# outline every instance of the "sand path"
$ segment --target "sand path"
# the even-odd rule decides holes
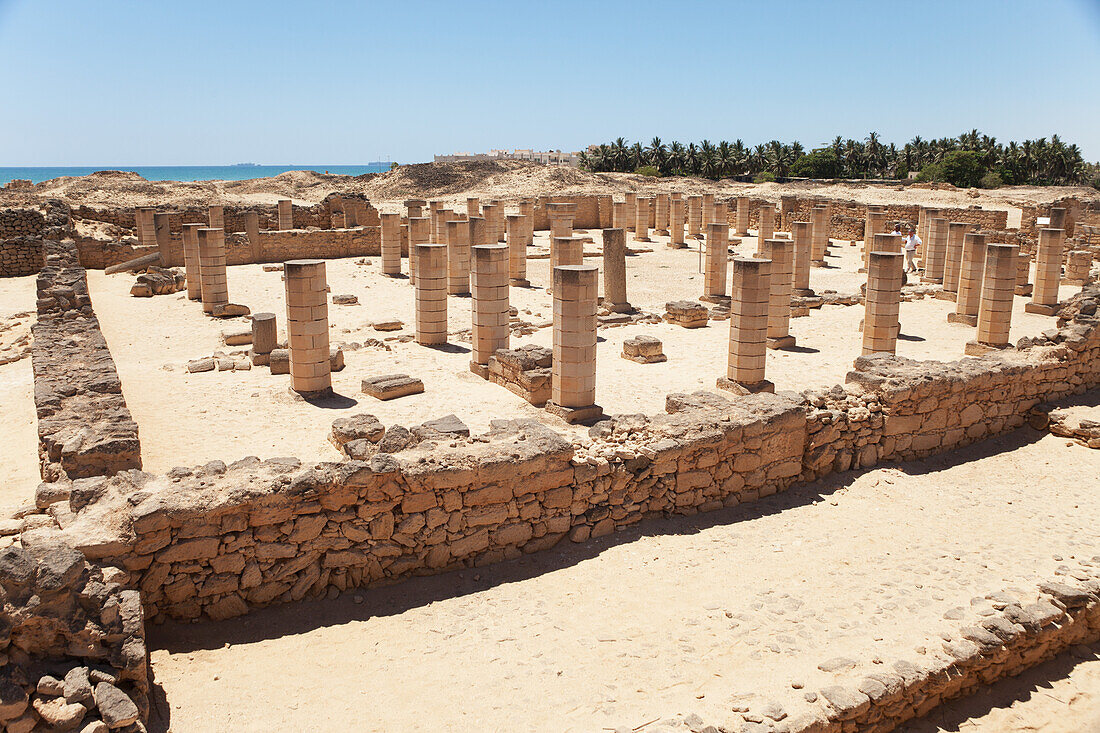
[[[38,468],[37,421],[33,398],[33,377],[31,360],[29,354],[22,359],[0,366],[0,413],[4,419],[0,421],[0,494],[0,513],[8,517],[14,509],[28,503],[33,503],[35,489],[41,480]],[[36,295],[35,276],[0,278],[0,333],[0,345],[7,345],[10,336],[26,333],[34,319]]]

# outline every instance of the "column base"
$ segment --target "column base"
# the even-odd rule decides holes
[[[660,236],[669,236],[670,232],[666,229],[658,229],[656,230],[655,230],[654,234]]]
[[[1018,285],[1015,287],[1014,294],[1022,296],[1031,296],[1033,292],[1033,284],[1027,284],[1025,285]]]
[[[481,364],[471,361],[470,364],[470,371],[483,379],[488,379],[489,369],[487,364]]]
[[[809,288],[794,288],[791,295],[798,297],[815,297],[816,293],[813,289]]]
[[[646,242],[648,243],[653,241],[647,236],[643,237],[639,237],[635,236],[634,241],[637,242]]]
[[[964,354],[972,356],[978,356],[992,352],[1011,348],[1012,345],[1008,343],[1004,344],[989,344],[977,341],[968,341],[964,348]]]
[[[731,303],[731,296],[723,295],[704,295],[699,297],[699,301],[729,306]]]
[[[956,323],[971,326],[977,326],[978,315],[973,315],[961,314],[952,312],[947,314],[947,321],[950,323]]]
[[[289,386],[288,391],[291,396],[297,399],[308,401],[328,398],[333,396],[333,390],[331,386],[322,390],[310,391],[298,391]]]
[[[934,297],[937,299],[953,302],[957,301],[957,292],[953,291],[947,291],[945,290],[934,293]]]
[[[829,267],[829,264],[823,260],[811,260],[810,266],[816,268],[824,268]]]
[[[1035,303],[1027,303],[1025,306],[1025,312],[1030,313],[1048,316],[1054,316],[1060,308],[1058,304],[1052,305],[1046,305]]]
[[[530,281],[526,279],[514,278],[510,278],[509,282],[510,286],[519,287],[531,287]]]
[[[689,234],[687,238],[692,239],[698,240],[702,240],[704,239],[704,235],[700,234]]]
[[[780,337],[768,337],[766,340],[766,347],[774,350],[788,348],[795,346],[796,340],[794,336],[788,334],[788,335]]]
[[[688,245],[683,242],[674,243],[670,242],[667,246],[671,249],[687,249]]]
[[[728,379],[727,377],[719,377],[716,381],[717,388],[737,394],[743,395],[759,393],[775,393],[774,384],[768,380],[764,380],[754,383],[743,383]]]
[[[627,314],[633,314],[636,310],[629,302],[619,303],[612,303],[604,302],[600,304],[612,313]]]
[[[603,410],[601,406],[595,404],[581,407],[565,407],[557,404],[551,401],[547,401],[545,405],[546,411],[562,419],[569,424],[596,422],[603,417]]]

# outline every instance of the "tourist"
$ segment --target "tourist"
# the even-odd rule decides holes
[[[910,272],[917,273],[917,268],[915,258],[918,246],[923,243],[913,228],[910,227],[904,241],[904,246],[906,265],[906,272]]]

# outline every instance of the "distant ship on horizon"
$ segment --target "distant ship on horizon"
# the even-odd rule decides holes
[[[244,162],[240,163],[235,163],[230,167],[260,167],[260,164],[249,162]]]

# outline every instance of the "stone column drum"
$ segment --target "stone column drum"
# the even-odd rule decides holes
[[[711,193],[702,195],[702,228],[706,231],[710,224],[715,221],[715,213],[714,209],[715,203],[715,195]]]
[[[1032,287],[1030,283],[1030,274],[1031,256],[1020,252],[1017,256],[1017,275],[1015,289],[1015,295],[1031,296],[1032,292]]]
[[[635,234],[635,241],[642,241],[646,242],[650,241],[648,230],[649,222],[649,207],[650,199],[647,197],[638,197],[636,201]]]
[[[407,208],[407,218],[421,218],[423,207],[427,205],[427,201],[420,199],[411,199],[403,201],[403,205]]]
[[[943,284],[943,292],[951,294],[957,293],[961,266],[964,237],[970,227],[970,223],[962,222],[949,222],[948,227],[948,234],[945,254]]]
[[[380,215],[381,221],[380,245],[382,266],[382,274],[390,276],[397,276],[401,274],[401,236],[400,213],[384,213]]]
[[[727,375],[717,379],[717,387],[740,394],[759,392],[774,392],[774,385],[765,379],[767,325],[770,302],[770,262],[762,258],[734,258],[732,262],[733,266]]]
[[[602,416],[602,409],[595,404],[597,335],[596,327],[598,268],[594,266],[572,265],[553,268],[553,333],[552,396],[545,409],[569,422],[585,422]]]
[[[626,279],[625,232],[622,228],[609,228],[602,231],[603,250],[603,268],[604,290],[603,306],[612,312],[621,313],[633,312],[633,308],[627,300]]]
[[[758,233],[758,249],[765,240],[773,237],[774,233],[774,220],[775,208],[774,204],[766,203],[761,205],[759,210]]]
[[[811,211],[812,236],[811,241],[811,266],[825,266],[825,260],[828,244],[828,209],[823,206],[815,206]]]
[[[552,203],[547,205],[547,209],[550,231],[549,235],[551,239],[565,237],[571,237],[573,233],[573,205],[561,203]]]
[[[222,228],[224,232],[224,210],[222,205],[212,205],[208,207],[208,218],[209,228]]]
[[[487,234],[488,242],[485,244],[494,244],[498,242],[497,221],[497,215],[501,208],[498,204],[490,202],[482,205],[483,215],[487,228]]]
[[[948,227],[948,221],[942,217],[936,216],[929,221],[929,238],[924,247],[924,256],[922,264],[924,268],[924,272],[921,281],[928,283],[942,283],[944,276],[947,249]]]
[[[252,330],[252,345],[250,351],[252,365],[264,365],[270,363],[270,353],[278,347],[277,332],[277,323],[275,314],[269,312],[253,313],[251,322]]]
[[[154,228],[155,240],[161,259],[160,267],[169,267],[173,266],[171,249],[170,216],[169,212],[158,212],[154,214]]]
[[[990,349],[1002,349],[1010,346],[1009,339],[1016,278],[1019,248],[1015,245],[1001,244],[988,244],[986,250],[979,304],[976,340],[966,343],[965,352],[972,355],[980,354]]]
[[[156,244],[155,225],[155,209],[152,207],[143,207],[139,209],[139,224],[138,229],[139,243],[146,246],[152,246]]]
[[[418,262],[416,256],[416,245],[430,243],[430,219],[426,217],[409,217],[408,222],[408,236],[410,256],[409,269],[409,275],[411,284],[415,285],[418,274]]]
[[[679,198],[675,198],[670,201],[670,215],[669,228],[670,238],[669,247],[678,249],[686,247],[684,232],[685,222],[685,203],[683,199]]]
[[[868,207],[868,211],[866,216],[863,240],[863,266],[860,271],[866,271],[867,266],[869,259],[869,255],[873,248],[873,238],[875,234],[882,231],[886,215],[885,212]]]
[[[324,396],[332,392],[331,385],[326,267],[324,260],[291,260],[284,263],[287,317],[286,327],[292,390],[306,397]]]
[[[766,346],[770,349],[779,349],[793,347],[797,341],[789,332],[789,325],[791,310],[791,299],[793,284],[793,244],[792,240],[772,238],[764,241],[762,251],[765,258],[770,260],[770,291]]]
[[[714,205],[714,215],[713,222],[724,224],[729,230],[727,207],[726,203],[718,201],[716,201]]]
[[[963,249],[955,311],[947,316],[948,322],[976,326],[977,322],[986,250],[985,234],[967,233],[964,238]]]
[[[527,257],[526,232],[526,217],[520,214],[506,216],[506,237],[508,252],[508,276],[510,285],[526,286],[530,284],[526,277],[526,261]]]
[[[432,345],[445,344],[447,340],[447,287],[448,283],[447,260],[447,245],[439,244],[417,244],[414,259],[419,261],[420,276],[415,285],[415,338],[417,343],[423,345]]]
[[[581,265],[583,261],[583,240],[579,237],[566,236],[568,237],[553,237],[551,241],[550,262],[551,269],[568,265]]]
[[[466,295],[470,293],[471,244],[472,240],[471,233],[472,223],[476,222],[479,228],[488,227],[484,219],[476,217],[469,221],[458,220],[448,221],[446,225],[446,272],[447,278],[446,293],[453,295]]]
[[[750,201],[748,197],[737,197],[736,222],[736,236],[747,236],[748,234],[750,219]]]
[[[468,197],[466,200],[467,218],[480,217],[481,215],[479,198],[475,197]]]
[[[863,326],[863,354],[880,353],[895,353],[900,326],[899,316],[901,287],[904,280],[904,255],[899,252],[871,251],[868,262],[868,278],[865,296],[865,314]]]
[[[217,307],[228,304],[226,269],[226,256],[224,242],[224,233],[222,229],[201,227],[197,229],[199,256],[199,272],[201,284],[203,309],[207,313],[213,313]]]
[[[294,228],[292,200],[288,199],[280,199],[277,204],[278,210],[278,230],[289,230]]]
[[[655,198],[655,205],[656,209],[655,214],[656,219],[655,234],[665,236],[669,235],[669,212],[670,198],[668,194],[658,194]]]
[[[522,199],[519,204],[519,213],[526,217],[527,232],[526,239],[526,244],[530,246],[533,242],[534,226],[534,211],[535,205],[531,199]]]
[[[626,223],[626,217],[627,215],[625,202],[613,202],[612,207],[612,220],[613,228],[623,228],[625,231]]]
[[[473,267],[470,279],[472,298],[471,371],[484,378],[488,378],[488,359],[499,349],[507,349],[509,344],[509,317],[508,246],[499,244],[473,246]]]
[[[702,239],[702,196],[688,196],[687,201],[687,229],[689,238]]]
[[[804,297],[816,295],[809,286],[810,280],[812,238],[812,223],[803,221],[791,223],[793,248],[793,284],[792,295]]]
[[[191,300],[202,301],[202,291],[200,269],[200,261],[198,235],[198,230],[205,227],[198,223],[188,223],[183,225],[182,237],[183,241],[185,274],[187,287],[187,297]]]
[[[252,257],[254,262],[261,262],[263,259],[263,248],[260,237],[259,213],[255,211],[248,211],[244,213],[244,227],[250,246]]]
[[[625,228],[633,233],[635,224],[634,215],[636,209],[637,193],[629,192],[624,195],[626,207],[626,216],[627,216]]]
[[[1031,302],[1025,305],[1026,312],[1044,315],[1055,315],[1059,301],[1059,291],[1063,254],[1064,229],[1042,228],[1039,232],[1039,236],[1036,254],[1036,271]]]
[[[706,250],[704,265],[704,294],[700,299],[709,302],[724,302],[727,296],[728,230],[728,226],[713,221],[707,227]]]

